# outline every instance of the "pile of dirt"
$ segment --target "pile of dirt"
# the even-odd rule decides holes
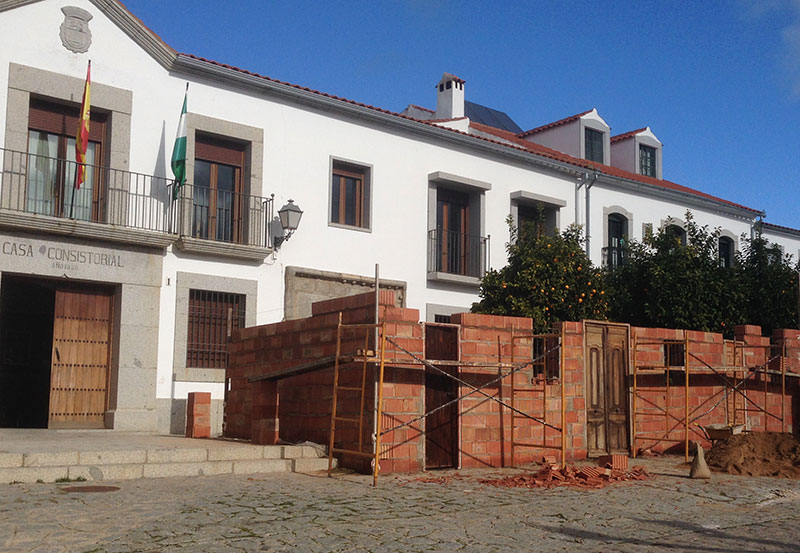
[[[757,476],[770,476],[800,479],[800,441],[792,434],[773,432],[749,432],[732,436],[724,440],[717,441],[706,454],[706,462],[712,470],[738,475]]]
[[[511,488],[550,488],[560,486],[576,487],[585,489],[602,488],[616,482],[635,480],[645,480],[650,476],[642,466],[634,466],[630,471],[623,471],[605,467],[580,466],[582,467],[568,466],[561,468],[556,465],[545,465],[536,474],[524,474],[493,480],[489,479],[481,480],[481,484]]]

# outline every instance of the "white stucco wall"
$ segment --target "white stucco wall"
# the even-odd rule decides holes
[[[582,157],[582,134],[580,120],[576,120],[541,131],[524,138],[528,141],[548,147],[578,158]]]
[[[602,248],[607,246],[607,237],[604,233],[604,208],[618,206],[628,211],[633,221],[629,221],[629,237],[638,240],[643,238],[643,224],[652,223],[654,231],[658,229],[668,217],[684,222],[687,209],[691,211],[695,221],[700,225],[707,225],[711,231],[719,226],[721,230],[731,232],[737,239],[742,233],[749,236],[751,221],[732,217],[696,205],[687,207],[687,204],[655,198],[646,194],[639,194],[626,190],[620,190],[602,182],[598,182],[591,188],[590,195],[591,218],[590,223],[590,255],[593,263],[598,264],[602,262]]]

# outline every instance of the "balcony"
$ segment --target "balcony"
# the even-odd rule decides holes
[[[174,240],[174,228],[171,204],[168,200],[168,179],[92,165],[86,165],[86,179],[78,190],[74,189],[77,162],[4,149],[0,149],[3,160],[0,184],[0,222],[3,226],[33,231],[164,247]]]
[[[627,253],[625,247],[604,247],[602,250],[602,266],[611,269],[627,264]]]
[[[74,187],[77,164],[73,161],[0,148],[2,156],[2,173],[0,177],[0,226],[28,231],[164,248],[173,243],[186,251],[252,260],[263,259],[268,253],[268,200],[257,196],[188,185],[182,187],[176,199],[172,198],[172,179],[86,164],[86,180],[77,191]]]
[[[204,253],[255,260],[264,258],[269,251],[268,230],[270,199],[237,192],[194,185],[184,185],[180,190],[176,204],[178,215],[178,227],[181,237],[177,244],[180,249],[195,253]]]
[[[481,278],[485,275],[487,269],[489,245],[489,238],[441,229],[433,229],[428,232],[428,279],[478,286]]]

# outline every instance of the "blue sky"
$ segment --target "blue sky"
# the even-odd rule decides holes
[[[800,157],[800,0],[749,0],[709,2],[618,1],[610,2],[520,2],[447,0],[271,2],[259,0],[126,0],[125,5],[174,49],[230,64],[269,76],[399,112],[409,103],[435,108],[434,85],[445,70],[466,79],[466,99],[507,112],[522,128],[527,129],[596,107],[616,134],[649,125],[664,144],[664,178],[767,212],[767,221],[800,229],[800,173],[795,168]]]

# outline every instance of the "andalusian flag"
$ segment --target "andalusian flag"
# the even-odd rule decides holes
[[[186,122],[188,87],[187,82],[186,90],[174,145],[171,162],[171,167],[175,178],[173,192],[173,200],[177,199],[179,195],[180,189],[186,182],[186,151],[187,143]]]
[[[81,184],[85,182],[86,174],[86,153],[89,139],[90,125],[90,79],[91,61],[88,62],[87,73],[80,112],[79,127],[76,136],[76,143],[75,143],[77,167],[74,188],[79,190]]]

